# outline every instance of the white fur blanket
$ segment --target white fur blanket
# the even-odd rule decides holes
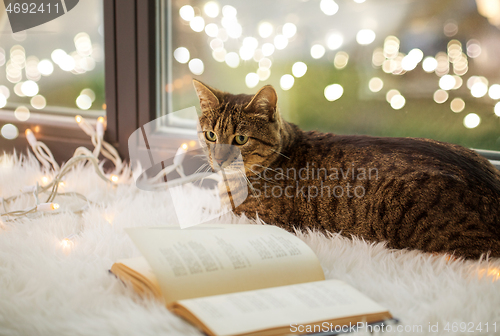
[[[120,185],[114,189],[96,176],[92,167],[81,167],[71,172],[65,179],[64,191],[78,191],[93,201],[81,215],[68,210],[68,206],[78,208],[83,204],[70,204],[68,199],[60,199],[61,212],[55,215],[46,214],[0,223],[0,335],[199,335],[198,330],[173,315],[159,303],[142,299],[107,272],[116,259],[138,256],[138,252],[124,231],[125,227],[167,225],[173,210],[165,201],[164,192],[149,192],[138,190],[126,175],[120,177]],[[478,274],[494,273],[500,269],[500,260],[480,261],[447,261],[446,256],[435,256],[414,251],[396,251],[387,249],[383,244],[370,244],[358,239],[350,240],[335,234],[329,237],[313,232],[299,235],[318,255],[327,278],[338,278],[348,283],[389,309],[394,316],[400,319],[403,331],[389,334],[413,335],[500,334],[500,281],[492,281],[494,276],[484,276],[480,279]],[[5,198],[18,193],[22,187],[42,182],[43,176],[49,174],[42,171],[34,159],[19,160],[12,156],[0,156],[0,196]],[[205,195],[197,193],[189,196],[187,206],[191,207],[194,217],[207,200]],[[33,200],[27,197],[8,205],[9,209],[27,209]],[[219,222],[252,223],[249,219],[228,215]],[[64,247],[60,242],[71,233],[76,233],[72,246]],[[465,324],[467,331],[473,326],[474,333],[459,332]],[[437,325],[439,332],[430,332],[428,327]],[[497,333],[491,329],[496,321]],[[488,322],[489,332],[484,331]],[[449,322],[449,331],[444,329]]]

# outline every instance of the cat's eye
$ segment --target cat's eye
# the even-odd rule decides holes
[[[215,142],[217,139],[217,137],[215,133],[211,131],[207,131],[206,133],[205,131],[205,136],[208,141]]]
[[[238,145],[242,145],[246,143],[248,140],[248,136],[240,135],[236,135],[235,138],[235,140]]]

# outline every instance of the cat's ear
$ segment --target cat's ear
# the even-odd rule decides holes
[[[271,122],[276,120],[277,106],[277,94],[274,88],[270,85],[266,85],[259,90],[255,95],[250,102],[243,110],[250,111],[254,111],[258,114],[263,114],[268,117]]]
[[[199,99],[200,101],[200,106],[202,111],[213,109],[218,106],[219,102],[219,98],[217,96],[221,92],[217,90],[210,87],[195,79],[193,79],[193,83]]]

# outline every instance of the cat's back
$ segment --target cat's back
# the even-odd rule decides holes
[[[303,166],[315,161],[316,165],[326,168],[343,168],[354,167],[367,170],[371,169],[377,169],[380,177],[386,177],[405,178],[405,176],[428,175],[460,181],[473,188],[487,189],[500,197],[500,172],[486,159],[472,150],[462,146],[423,138],[396,138],[353,135],[339,135],[311,131],[305,132],[298,136],[294,155],[297,160],[302,161],[293,163],[295,165]]]

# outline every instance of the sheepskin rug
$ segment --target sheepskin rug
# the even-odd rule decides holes
[[[0,335],[201,335],[198,330],[174,315],[159,303],[141,298],[107,272],[115,260],[141,255],[123,230],[128,227],[170,225],[173,211],[166,192],[149,192],[136,189],[128,170],[119,177],[119,186],[113,187],[99,179],[91,165],[76,168],[66,176],[62,192],[77,191],[93,202],[86,204],[67,197],[61,197],[56,200],[62,206],[57,214],[35,214],[8,222],[4,216],[0,225]],[[389,309],[400,321],[403,331],[389,333],[395,335],[500,335],[500,281],[496,281],[500,267],[500,260],[461,261],[451,260],[446,256],[388,249],[382,244],[371,244],[358,239],[348,239],[333,233],[328,237],[316,232],[297,235],[314,250],[322,264],[326,277],[340,279],[348,283]],[[0,198],[19,194],[22,187],[44,182],[43,176],[51,178],[53,172],[43,171],[34,157],[20,159],[13,155],[2,155],[0,159]],[[206,194],[194,192],[185,199],[195,218],[209,198]],[[35,200],[27,196],[8,204],[8,210],[27,209]],[[228,214],[216,221],[223,223],[254,223],[249,219]],[[70,234],[75,234],[70,244],[60,244]],[[464,326],[473,333],[459,331]],[[496,321],[497,332],[491,329]],[[484,331],[487,322],[489,326],[489,332]],[[84,208],[82,213],[72,212]],[[450,330],[444,330],[448,322]]]

